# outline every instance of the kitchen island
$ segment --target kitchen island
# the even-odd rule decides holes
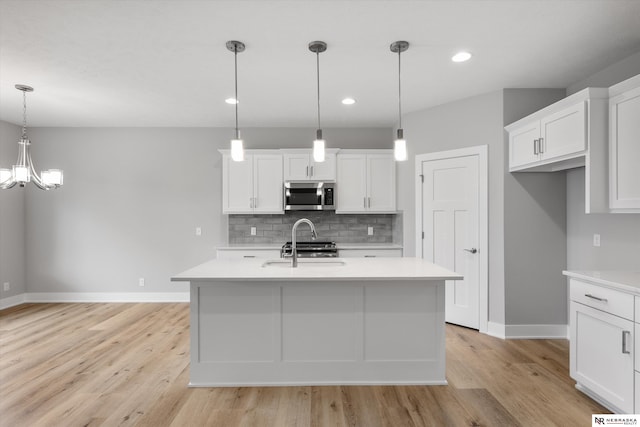
[[[418,258],[332,258],[328,259],[299,259],[297,268],[291,268],[289,260],[244,259],[240,260],[212,260],[174,276],[171,281],[190,281],[190,386],[202,387],[217,386],[370,384],[445,384],[445,336],[444,332],[445,280],[458,280],[462,276]]]

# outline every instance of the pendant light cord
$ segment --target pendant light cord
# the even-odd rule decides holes
[[[402,109],[401,104],[402,106],[401,95],[401,52],[399,48],[398,51],[398,97],[399,103],[398,107],[399,115],[399,128],[402,129]]]
[[[319,75],[320,71],[319,64],[319,51],[316,51],[317,61],[317,107],[318,125],[318,129],[321,129],[320,118],[320,82]]]
[[[238,112],[238,85],[237,62],[237,45],[235,45],[234,48],[234,58],[235,72],[234,71],[235,82],[235,135],[236,139],[239,139]]]

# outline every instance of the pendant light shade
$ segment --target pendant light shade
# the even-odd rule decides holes
[[[226,45],[227,49],[234,53],[234,70],[235,92],[234,104],[235,106],[235,138],[231,140],[231,156],[233,161],[244,161],[244,152],[243,141],[240,137],[240,133],[238,125],[238,86],[237,63],[237,54],[245,50],[245,44],[239,41],[232,40],[227,42]]]
[[[401,52],[406,51],[409,47],[409,43],[406,41],[396,41],[390,45],[391,52],[398,54],[398,102],[399,124],[397,131],[397,137],[394,143],[394,156],[396,161],[406,161],[408,157],[407,152],[406,140],[404,139],[402,125],[402,114],[401,91]]]
[[[322,136],[322,131],[320,121],[320,78],[319,57],[319,53],[326,51],[327,47],[326,43],[322,41],[313,41],[308,46],[310,51],[316,53],[317,65],[317,115],[318,127],[316,133],[316,138],[313,143],[313,158],[315,162],[325,162],[325,141]]]
[[[0,189],[8,189],[13,187],[18,184],[20,187],[24,187],[26,183],[32,182],[40,189],[46,190],[58,188],[63,185],[63,171],[58,169],[53,169],[42,171],[40,175],[37,174],[30,153],[30,147],[31,143],[27,136],[26,115],[26,92],[33,92],[33,88],[25,85],[18,84],[14,87],[23,92],[23,121],[22,134],[21,138],[18,142],[18,158],[16,164],[10,169],[4,168],[0,169]]]

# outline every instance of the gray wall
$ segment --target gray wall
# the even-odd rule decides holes
[[[568,233],[567,248],[567,268],[577,270],[606,269],[625,269],[637,270],[640,266],[640,214],[585,214],[584,168],[567,171],[567,229]],[[633,76],[640,74],[640,52],[612,65],[580,82],[576,83],[567,89],[569,94],[589,86],[608,87]],[[601,234],[601,247],[593,247],[593,233]]]
[[[9,190],[0,190],[0,298],[6,298],[26,292],[25,241],[25,192],[31,189],[16,186]],[[21,135],[21,127],[0,121],[0,167],[10,169],[17,159],[18,149],[17,142]],[[10,291],[4,291],[4,282],[10,282]]]
[[[407,115],[403,118],[403,122],[410,161],[398,164],[398,210],[403,210],[404,234],[403,240],[405,256],[415,256],[416,236],[422,230],[416,230],[415,221],[415,186],[416,178],[414,155],[480,145],[489,145],[489,261],[489,312],[491,321],[504,323],[504,302],[503,219],[503,181],[502,172],[503,154],[502,91],[495,91]]]
[[[566,265],[566,189],[564,173],[509,173],[508,167],[508,135],[505,130],[504,171],[504,227],[505,325],[534,324],[567,324],[566,278],[561,274]],[[564,97],[565,89],[505,89],[504,94],[504,125],[509,124]]]
[[[410,158],[417,154],[442,151],[479,145],[489,145],[489,320],[501,324],[559,324],[566,322],[566,300],[561,273],[565,261],[564,198],[564,176],[542,177],[537,181],[524,177],[516,177],[509,173],[503,126],[558,100],[564,96],[565,90],[523,90],[507,89],[473,97],[407,115],[403,119]],[[414,256],[417,232],[415,225],[415,163],[410,161],[398,165],[398,205],[404,216],[404,246],[406,255]],[[531,272],[531,252],[522,250],[523,239],[536,249],[534,258],[551,264],[553,273]],[[550,238],[559,249],[553,251],[541,251],[541,235]],[[551,228],[547,233],[538,233],[532,226]],[[549,303],[547,290],[555,297]],[[526,273],[519,271],[524,265]]]
[[[32,151],[41,168],[58,167],[65,171],[65,186],[55,191],[28,191],[26,199],[26,224],[27,280],[29,292],[160,292],[187,291],[186,285],[170,283],[169,278],[180,271],[215,257],[215,247],[227,244],[227,216],[221,213],[221,157],[217,150],[228,146],[232,131],[227,129],[193,128],[37,128],[30,131],[33,140],[39,142]],[[248,148],[309,147],[315,135],[314,129],[246,129],[242,135]],[[392,140],[392,129],[325,129],[328,147],[361,148],[389,148]],[[147,280],[144,288],[137,286],[140,276]],[[202,237],[195,236],[195,227],[202,227]]]

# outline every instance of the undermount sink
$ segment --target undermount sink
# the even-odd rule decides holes
[[[341,267],[347,265],[343,260],[334,258],[320,258],[322,259],[314,258],[298,258],[298,264],[297,268],[324,267]],[[272,267],[291,268],[292,263],[291,259],[277,259],[275,260],[269,260],[265,261],[262,265],[263,268]]]

